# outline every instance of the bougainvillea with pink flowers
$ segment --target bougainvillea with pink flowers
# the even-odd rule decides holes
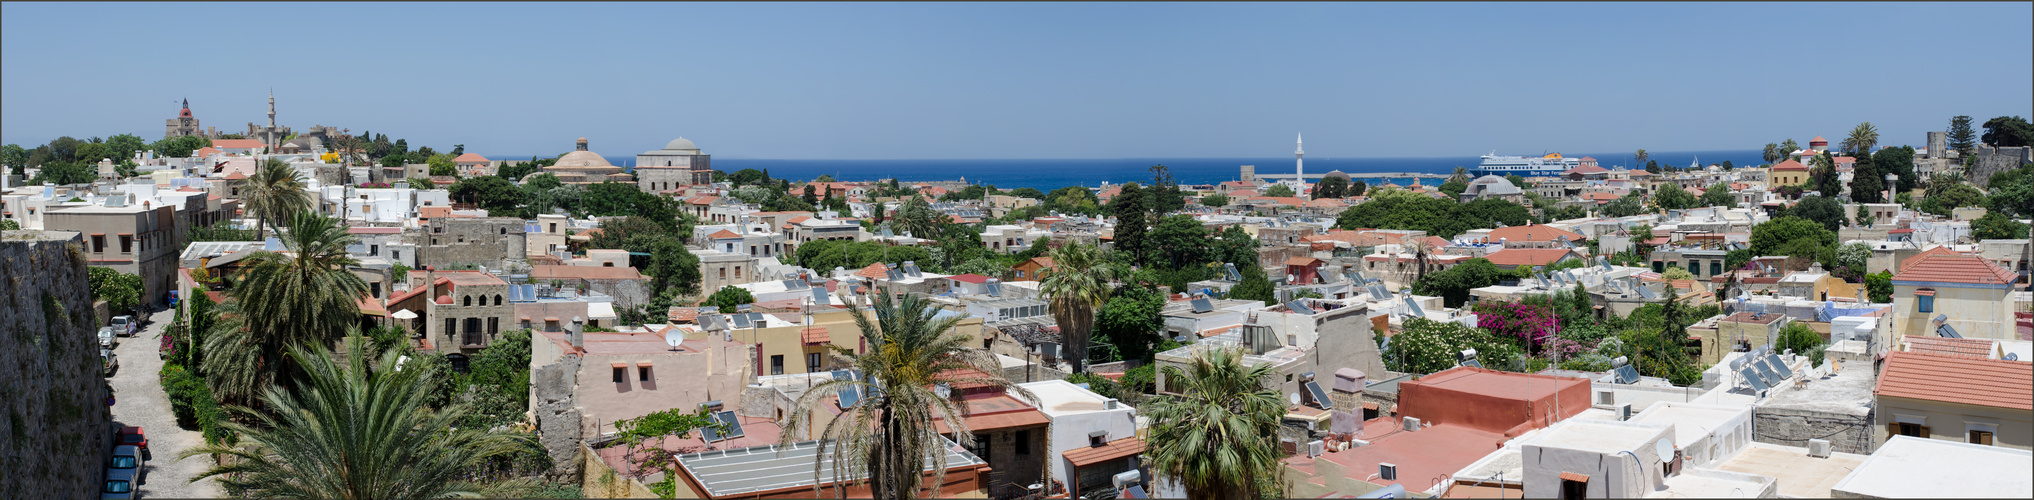
[[[1473,307],[1478,317],[1478,327],[1484,329],[1497,336],[1518,339],[1530,353],[1537,354],[1541,349],[1559,330],[1558,314],[1552,308],[1537,304],[1517,303],[1480,303]]]

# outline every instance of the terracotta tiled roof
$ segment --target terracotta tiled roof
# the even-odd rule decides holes
[[[719,198],[715,196],[700,196],[687,200],[687,203],[697,205],[710,205]]]
[[[950,279],[963,282],[979,284],[986,283],[989,278],[988,277],[976,274],[964,274],[948,277]]]
[[[1491,231],[1488,240],[1493,241],[1503,240],[1518,242],[1530,241],[1539,242],[1547,242],[1556,241],[1557,237],[1565,236],[1571,242],[1580,242],[1584,239],[1583,235],[1549,226],[1530,224],[1526,226],[1514,226],[1498,228]]]
[[[1055,267],[1055,262],[1051,257],[1042,256],[1038,257],[1035,257],[1026,261],[1028,263],[1034,263],[1041,268],[1050,268]]]
[[[876,262],[856,272],[854,275],[869,278],[888,278],[887,270],[889,269],[883,262]]]
[[[742,236],[729,230],[724,229],[709,235],[709,239],[739,238]]]
[[[798,224],[810,220],[814,220],[810,217],[804,216],[798,216],[800,217],[795,217],[787,221],[787,224]]]
[[[557,279],[618,280],[644,280],[649,279],[632,267],[623,266],[615,267],[578,266],[567,265],[530,265],[529,278],[542,280]]]
[[[1904,337],[1909,352],[1970,359],[1989,359],[1994,347],[1994,341],[1985,339],[1972,339],[1933,337],[1910,335]]]
[[[489,162],[490,160],[482,156],[475,153],[465,153],[453,159],[455,163],[482,163]]]
[[[1097,447],[1084,447],[1071,450],[1064,453],[1064,457],[1076,468],[1115,459],[1136,455],[1145,451],[1145,443],[1139,438],[1133,436],[1109,442]]]
[[[236,180],[245,179],[249,177],[240,172],[236,171],[225,176],[224,179],[229,180]]]
[[[1505,266],[1538,265],[1546,265],[1557,261],[1565,256],[1572,255],[1572,251],[1568,249],[1506,249],[1484,256],[1494,264]]]
[[[1892,352],[1887,355],[1875,391],[1875,395],[1952,403],[2026,410],[2034,410],[2034,363],[1984,359],[1968,359],[1909,352]]]
[[[426,219],[445,217],[449,217],[453,207],[445,206],[420,206],[418,209],[419,217]]]
[[[1809,170],[1807,166],[1797,161],[1789,159],[1776,164],[1772,168],[1772,170],[1777,171],[1787,170],[1800,171],[1804,171]]]
[[[1964,283],[1968,284],[1989,285],[2012,284],[2018,279],[2016,274],[1980,257],[1963,255],[1923,254],[1909,260],[1901,271],[1892,278],[1897,281]]]
[[[811,326],[803,329],[801,333],[802,342],[807,345],[825,344],[830,342],[830,336],[826,326]]]
[[[1318,258],[1298,256],[1296,257],[1292,257],[1285,261],[1284,265],[1289,266],[1310,266],[1321,262]]]
[[[259,140],[253,139],[214,139],[212,142],[214,147],[221,149],[257,149],[267,146]]]
[[[1901,261],[1897,272],[1903,272],[1910,266],[1921,261],[1921,257],[1936,255],[1959,255],[1959,253],[1945,245],[1939,245],[1925,250],[1907,258]]]

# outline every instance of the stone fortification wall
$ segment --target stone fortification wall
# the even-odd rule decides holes
[[[1968,168],[1967,180],[1978,187],[1986,187],[1992,175],[1999,172],[2016,169],[2023,165],[2034,161],[2034,148],[2026,147],[1992,147],[1979,145],[1975,147],[1975,156],[1972,164]]]
[[[553,461],[553,469],[546,474],[554,479],[580,479],[582,474],[580,454],[585,445],[582,439],[588,434],[573,395],[577,385],[577,376],[582,360],[579,355],[567,354],[551,365],[536,368],[531,373],[532,393],[531,412],[538,430],[538,439]]]
[[[96,498],[111,443],[108,385],[102,375],[81,233],[61,231],[0,231],[0,282],[7,292],[0,295],[0,408],[0,468],[0,498]]]

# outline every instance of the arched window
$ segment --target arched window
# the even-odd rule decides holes
[[[467,296],[463,298],[463,306],[473,306],[473,300],[472,296]]]
[[[500,234],[505,235],[507,232],[506,227],[502,227],[501,229],[500,227]]]
[[[497,293],[494,297],[493,305],[498,306],[503,305],[503,297]]]

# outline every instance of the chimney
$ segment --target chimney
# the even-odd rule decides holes
[[[568,335],[574,348],[580,351],[584,352],[583,332],[584,318],[579,316],[574,316],[568,328]]]

